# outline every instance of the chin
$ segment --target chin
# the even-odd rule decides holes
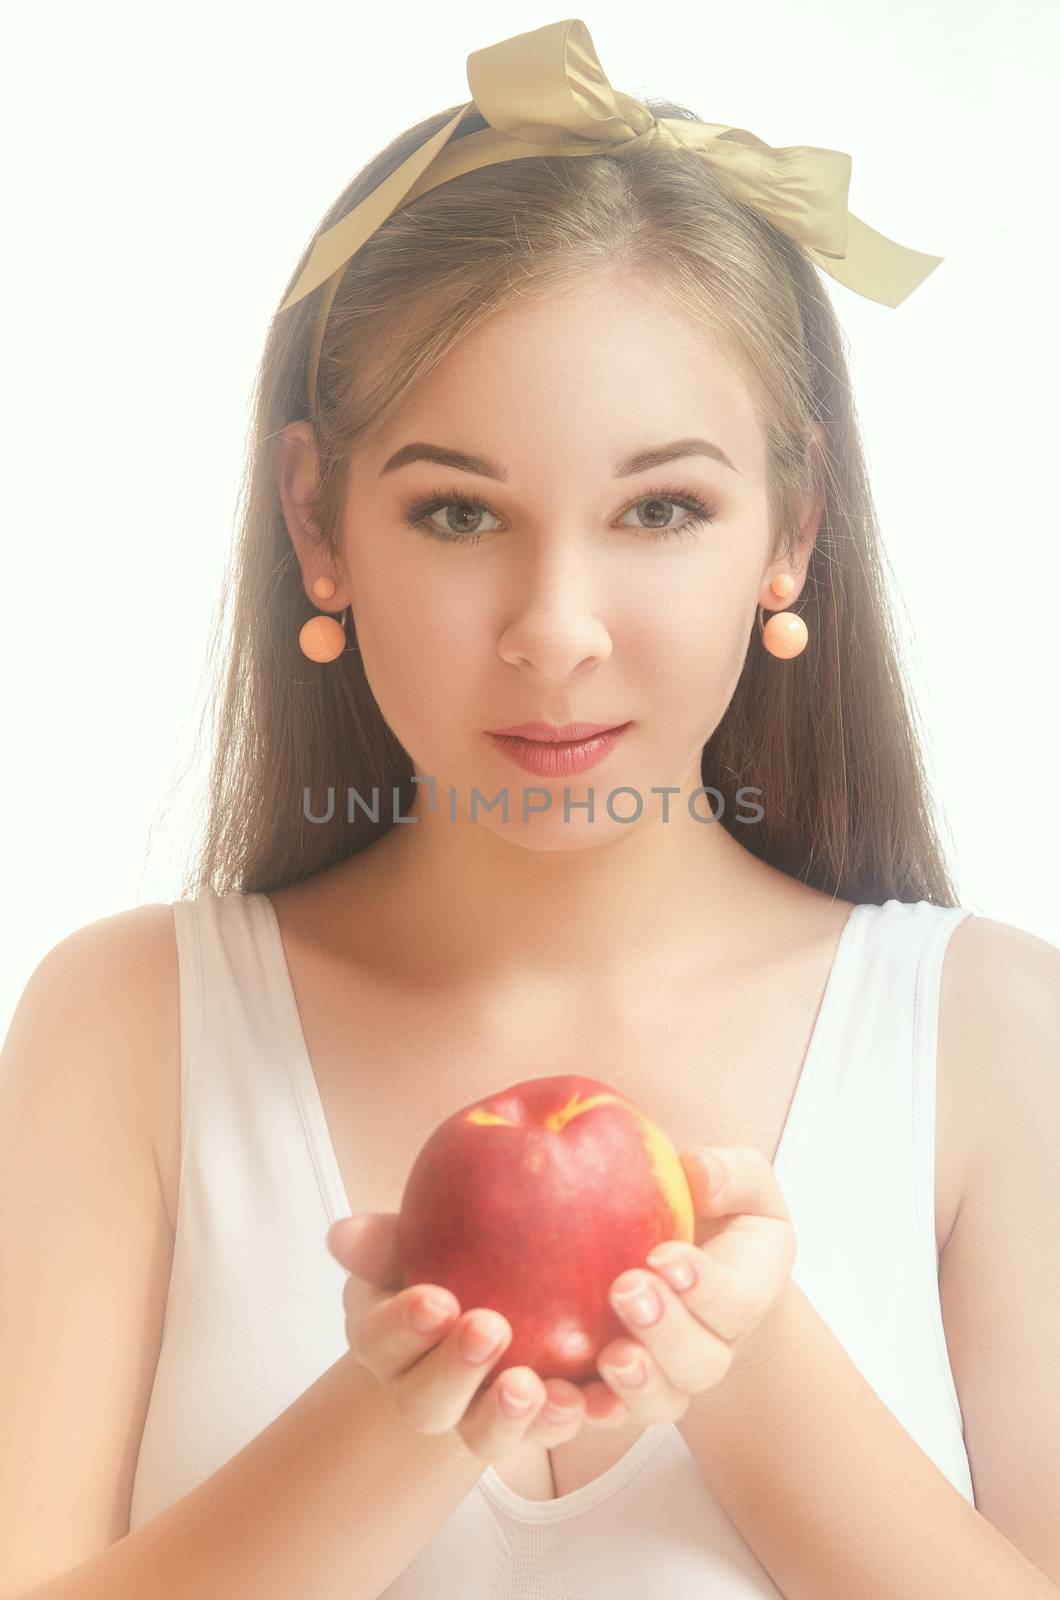
[[[561,811],[558,821],[550,822],[548,818],[532,817],[524,824],[521,820],[507,828],[492,826],[491,830],[497,836],[517,847],[543,855],[557,855],[589,850],[607,845],[621,832],[629,831],[609,819],[606,824],[590,824],[583,818],[580,825],[574,822],[563,824]]]
[[[510,784],[508,793],[509,815],[506,822],[499,807],[490,813],[478,797],[473,822],[469,800],[471,787],[458,792],[462,817],[475,828],[487,830],[497,838],[520,848],[546,854],[567,853],[601,847],[632,831],[637,823],[617,821],[607,811],[607,799],[612,785],[596,786],[594,801],[595,818],[591,821],[581,802],[588,799],[588,790],[571,789],[569,800],[570,820],[564,820],[564,799],[562,787],[552,791],[552,803],[548,810],[531,811],[524,819],[522,787]],[[528,805],[540,804],[544,797],[537,792],[528,798]],[[479,794],[489,798],[496,792],[478,783]]]

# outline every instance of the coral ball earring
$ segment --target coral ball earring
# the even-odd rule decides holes
[[[790,659],[800,654],[808,642],[808,629],[803,619],[794,612],[776,612],[764,626],[761,621],[763,607],[759,605],[759,626],[763,643],[768,651],[779,659]],[[780,599],[786,598],[795,587],[795,579],[789,574],[779,574],[771,582],[771,592]]]
[[[299,631],[299,644],[304,656],[316,662],[325,663],[334,660],[343,653],[347,644],[346,633],[341,621],[327,615],[317,615],[307,620]],[[336,587],[332,579],[322,576],[315,580],[313,587],[314,596],[324,601],[334,595]]]
[[[341,623],[332,617],[322,615],[309,618],[299,631],[299,644],[303,653],[308,659],[322,663],[333,661],[345,650],[347,641],[345,631]]]
[[[782,659],[790,659],[801,653],[808,641],[808,632],[805,622],[796,613],[786,612],[773,615],[764,627],[762,637],[766,648],[776,657]]]

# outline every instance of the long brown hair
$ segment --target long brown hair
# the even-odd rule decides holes
[[[335,557],[350,454],[463,335],[503,306],[616,262],[703,321],[748,382],[765,437],[772,553],[792,553],[796,499],[816,487],[825,506],[799,605],[811,642],[801,657],[779,662],[762,647],[755,628],[732,700],[703,750],[701,781],[725,797],[721,823],[752,852],[798,880],[852,902],[927,899],[941,905],[959,904],[945,863],[891,610],[890,591],[856,418],[843,334],[816,268],[794,243],[725,189],[695,151],[622,150],[604,155],[526,158],[466,172],[398,209],[349,262],[329,315],[318,376],[319,493],[313,508],[321,540]],[[237,534],[209,645],[211,758],[204,823],[181,894],[271,891],[308,877],[364,849],[414,805],[413,764],[382,716],[365,676],[355,637],[341,658],[325,665],[307,661],[297,644],[300,626],[312,615],[276,488],[277,450],[285,425],[308,416],[305,370],[318,291],[272,320],[258,374]],[[359,173],[321,221],[319,232],[336,222],[455,114],[453,105],[401,134]],[[347,790],[383,797],[377,822],[359,805],[347,814]],[[739,788],[759,789],[762,819],[749,826]],[[700,118],[667,100],[649,100],[655,116]],[[308,820],[304,812],[324,813],[329,787],[336,797],[330,821]],[[455,138],[487,126],[470,111]],[[277,304],[282,304],[305,264],[312,240]],[[813,424],[824,427],[825,449],[817,448]]]

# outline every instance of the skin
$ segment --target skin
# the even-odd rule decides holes
[[[784,606],[796,605],[820,520],[819,503],[802,508],[796,562],[769,564],[764,442],[745,386],[710,337],[649,290],[607,271],[589,275],[572,289],[508,308],[468,335],[415,390],[387,427],[353,454],[338,560],[331,564],[313,542],[304,506],[317,480],[310,425],[291,423],[282,440],[276,481],[308,599],[320,575],[337,584],[328,612],[351,606],[368,681],[384,715],[421,776],[435,779],[437,806],[430,811],[428,784],[417,786],[412,824],[392,827],[370,852],[384,873],[391,926],[405,966],[443,980],[476,974],[485,989],[534,984],[576,1005],[603,1000],[619,1018],[640,991],[646,962],[680,982],[704,961],[704,925],[727,929],[714,957],[720,965],[753,948],[785,882],[720,827],[691,818],[686,800],[700,784],[699,755],[732,699],[760,604],[780,608],[769,582],[784,571],[796,580]],[[547,780],[525,773],[492,746],[483,731],[527,721],[633,723],[604,764],[583,774]],[[485,456],[508,470],[505,483],[420,461],[381,477],[388,456],[415,439]],[[699,455],[615,481],[614,464],[637,449],[694,435],[718,443],[736,470]],[[446,545],[404,525],[402,512],[452,486],[458,496],[430,518],[436,527],[482,532],[477,546]],[[718,509],[698,531],[654,541],[647,535],[659,522],[676,527],[690,515],[682,505],[645,498],[677,484]],[[644,802],[638,822],[614,821],[605,798],[617,786],[629,786]],[[488,797],[509,789],[509,821],[481,807],[470,821],[471,790]],[[523,787],[551,789],[552,809],[523,819]],[[595,821],[582,807],[563,820],[564,785],[573,806],[595,789]],[[483,497],[498,515],[461,506],[465,496]],[[666,823],[657,788],[676,787]],[[694,809],[705,819],[718,802],[701,794]],[[628,793],[614,807],[625,818],[636,808]]]
[[[743,381],[713,339],[647,287],[604,269],[562,292],[505,309],[462,340],[416,388],[387,426],[353,452],[336,562],[319,550],[306,508],[316,485],[316,454],[309,424],[290,424],[281,442],[276,482],[308,599],[319,576],[335,582],[328,613],[351,606],[366,674],[382,712],[421,776],[435,779],[436,804],[419,784],[410,825],[394,826],[367,852],[379,886],[380,946],[391,939],[405,970],[522,1004],[537,990],[555,1014],[603,1005],[614,1023],[636,1016],[647,970],[678,993],[709,965],[752,958],[764,923],[799,887],[746,851],[725,829],[690,816],[687,799],[700,785],[700,753],[728,707],[753,636],[756,608],[781,609],[770,580],[789,572],[796,583],[784,606],[797,603],[822,510],[819,501],[800,507],[795,561],[770,564],[764,440]],[[787,1272],[776,1251],[727,1260],[729,1307],[717,1297],[700,1237],[677,1249],[700,1261],[700,1290],[680,1298],[657,1272],[625,1273],[615,1289],[652,1282],[666,1311],[659,1325],[601,1351],[600,1366],[639,1352],[649,1382],[633,1393],[611,1374],[582,1391],[584,1407],[600,1421],[671,1419],[730,1368],[734,1346],[771,1337],[786,1298]],[[583,774],[552,779],[526,775],[493,747],[483,730],[531,720],[634,723],[603,765]],[[403,1319],[419,1285],[400,1294],[386,1268],[396,1218],[385,1214],[336,1255],[376,1290],[372,1360],[393,1381],[440,1338],[410,1337]],[[738,1183],[720,1209],[742,1217],[725,1242],[756,1239],[748,1218],[767,1217],[766,1232],[787,1239],[786,1211],[767,1163],[730,1151]],[[414,439],[452,447],[500,463],[505,482],[421,460],[383,475],[387,457]],[[616,481],[615,463],[639,450],[694,436],[718,444],[734,468],[694,455]],[[452,1425],[468,1401],[451,1340],[447,1382],[409,1405],[409,1416],[429,1431]],[[512,1448],[491,1389],[477,1400],[462,1430],[478,1453],[496,1460]],[[439,490],[451,498],[429,516],[435,528],[482,534],[477,545],[445,544],[407,525],[402,516]],[[517,1435],[551,1443],[572,1433],[544,1428],[545,1387],[530,1369],[508,1369],[536,1391],[535,1428],[520,1420]],[[706,502],[716,515],[692,531],[652,541],[652,528],[686,523],[685,493]],[[640,819],[627,825],[608,814],[606,795],[622,785],[644,800]],[[469,810],[473,787],[489,798],[508,788],[510,813]],[[553,808],[523,817],[523,787],[552,791]],[[564,820],[564,786],[573,806],[595,790],[595,821],[579,806]],[[690,1157],[684,1158],[701,1216],[710,1211]],[[705,819],[718,802],[700,795],[694,811]],[[614,808],[628,818],[635,808],[629,793]],[[676,789],[664,820],[661,787]],[[704,928],[724,928],[725,939],[704,940]]]
[[[390,1395],[395,1414],[417,1431],[435,1435],[455,1427],[474,1455],[486,1461],[501,1461],[527,1441],[550,1448],[573,1437],[582,1424],[607,1428],[632,1417],[644,1425],[677,1420],[686,1413],[693,1397],[769,1362],[784,1341],[793,1288],[790,1274],[797,1245],[787,1206],[771,1164],[754,1148],[735,1146],[683,1158],[696,1218],[694,1242],[669,1241],[650,1252],[647,1271],[622,1272],[610,1288],[611,1305],[632,1336],[606,1345],[597,1362],[605,1381],[578,1387],[564,1379],[541,1380],[530,1367],[509,1368],[478,1395],[482,1373],[491,1374],[511,1341],[511,1324],[496,1312],[465,1313],[444,1287],[430,1287],[443,1312],[430,1329],[412,1321],[409,1313],[424,1302],[424,1285],[400,1286],[395,1213],[341,1220],[329,1231],[328,1248],[351,1273],[345,1292],[349,1346]],[[470,1325],[499,1341],[490,1354],[469,1351],[463,1340]],[[505,1413],[500,1393],[527,1397],[530,1406],[516,1417]],[[689,1269],[684,1279],[671,1276],[678,1263]],[[646,1317],[637,1311],[646,1295],[651,1304]]]

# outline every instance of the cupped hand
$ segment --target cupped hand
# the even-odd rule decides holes
[[[501,1459],[523,1441],[551,1447],[574,1437],[583,1425],[607,1430],[630,1418],[630,1407],[606,1383],[596,1380],[575,1384],[561,1377],[542,1378],[529,1366],[494,1369],[488,1361],[469,1370],[463,1354],[468,1337],[479,1329],[503,1336],[492,1356],[492,1364],[499,1364],[514,1332],[506,1318],[494,1309],[476,1307],[463,1313],[455,1296],[441,1285],[403,1285],[397,1246],[398,1213],[384,1212],[342,1218],[327,1232],[327,1249],[350,1275],[344,1288],[347,1339],[353,1351],[390,1391],[400,1412],[410,1423],[431,1434],[456,1425],[474,1450],[489,1460]],[[410,1314],[428,1295],[444,1304],[446,1315],[433,1329],[418,1330]],[[516,1387],[532,1400],[517,1431],[514,1419],[504,1424],[503,1396]],[[477,1389],[487,1381],[492,1387],[475,1400]]]
[[[713,1183],[698,1151],[681,1156],[692,1196],[696,1221],[694,1242],[670,1239],[649,1251],[645,1268],[625,1271],[610,1285],[610,1303],[631,1337],[613,1341],[599,1354],[598,1367],[610,1387],[625,1400],[633,1416],[646,1423],[675,1420],[685,1414],[692,1397],[717,1385],[734,1366],[751,1366],[782,1343],[785,1311],[796,1247],[794,1228],[773,1167],[758,1150],[743,1146],[713,1147],[708,1156],[719,1164],[718,1181]]]

